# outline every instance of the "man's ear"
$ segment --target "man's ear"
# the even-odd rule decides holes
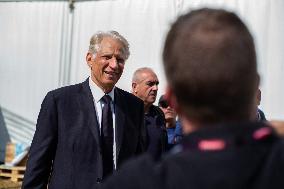
[[[93,60],[92,62],[93,58],[93,54],[89,52],[88,52],[86,56],[86,61],[89,67],[92,68],[92,66]]]
[[[137,85],[137,83],[133,82],[132,83],[132,93],[136,93],[135,94],[137,93],[136,89]]]

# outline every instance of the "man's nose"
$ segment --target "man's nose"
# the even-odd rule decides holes
[[[157,91],[158,89],[158,84],[154,84],[152,88],[152,90],[153,90]]]
[[[116,69],[118,66],[118,62],[116,58],[115,57],[111,57],[113,58],[109,59],[109,66],[114,69]]]

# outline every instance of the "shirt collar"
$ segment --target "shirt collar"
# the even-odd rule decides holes
[[[89,84],[92,94],[93,97],[95,101],[95,103],[98,103],[105,94],[102,89],[97,86],[92,80],[90,76],[89,78]],[[111,98],[113,102],[114,100],[114,91],[115,87],[113,87],[113,89],[108,93],[107,93]]]

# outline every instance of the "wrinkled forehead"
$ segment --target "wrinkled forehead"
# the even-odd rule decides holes
[[[105,53],[113,53],[118,54],[122,56],[125,56],[126,52],[126,50],[122,43],[119,39],[115,39],[110,37],[104,37],[101,41],[99,45],[99,48],[98,52]]]
[[[151,82],[158,83],[159,81],[156,74],[152,72],[145,72],[141,74],[140,81],[142,82],[146,82],[144,83],[148,82]]]

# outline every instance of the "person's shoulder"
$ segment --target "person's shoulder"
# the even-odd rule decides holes
[[[280,158],[279,162],[281,162],[282,167],[284,170],[284,139],[282,135],[281,137],[278,138],[280,138],[277,145],[277,149],[279,150],[279,158]]]
[[[102,189],[107,189],[122,188],[126,189],[131,188],[137,188],[158,189],[156,188],[155,179],[155,163],[150,155],[146,154],[140,156],[130,160],[123,164],[121,168],[117,171],[102,184]]]
[[[151,155],[150,157],[150,155],[146,153],[142,155],[131,159],[124,164],[121,169],[121,171],[125,170],[129,170],[130,169],[134,170],[138,168],[143,168],[145,165],[145,168],[149,169],[153,168],[153,167],[155,163],[155,162],[152,157]]]
[[[65,86],[49,91],[48,93],[51,94],[56,95],[54,96],[65,94],[71,94],[75,92],[79,92],[77,91],[82,88],[84,83],[85,82],[71,85]]]
[[[272,151],[279,153],[279,156],[283,161],[284,164],[284,140],[283,136],[278,136],[278,138],[276,142],[274,143],[274,147]]]
[[[84,87],[82,86],[87,84],[84,82],[82,83],[81,83],[65,86],[52,90],[47,93],[45,98],[48,99],[58,99],[56,100],[63,99],[73,99],[76,95],[77,94],[81,93],[83,88]]]
[[[138,103],[143,104],[143,101],[139,98],[132,94],[124,90],[117,87],[116,86],[115,90],[118,96],[119,95],[121,97],[125,98],[130,103]]]

